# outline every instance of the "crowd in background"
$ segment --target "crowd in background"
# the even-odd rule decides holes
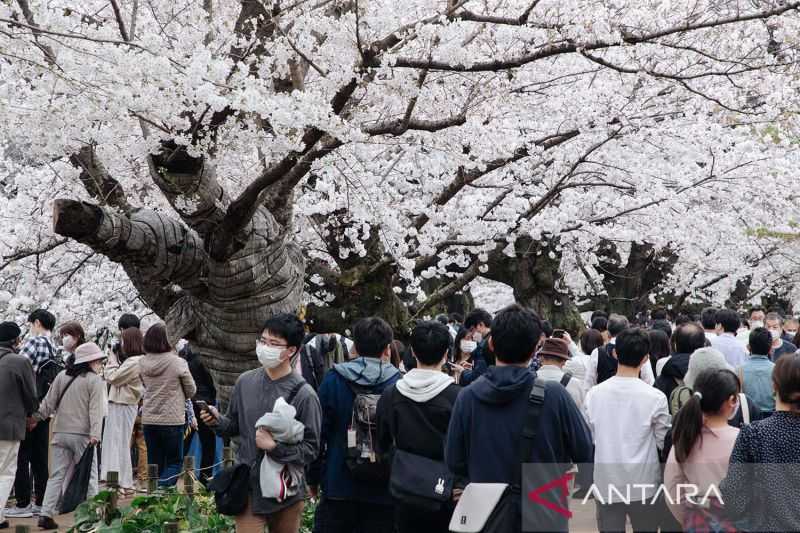
[[[657,309],[633,325],[625,316],[595,312],[581,333],[557,329],[530,310],[513,304],[494,315],[478,308],[464,317],[454,314],[416,323],[405,344],[395,339],[391,327],[379,317],[362,318],[352,328],[352,340],[337,333],[309,334],[297,316],[281,314],[268,318],[254,345],[260,367],[240,375],[223,410],[219,408],[212,374],[186,340],[173,344],[163,322],[142,330],[137,316],[122,315],[115,342],[90,341],[79,322],[58,323],[51,313],[40,308],[29,315],[27,333],[11,321],[0,325],[0,526],[10,527],[7,519],[36,516],[41,530],[56,529],[63,495],[76,464],[89,452],[94,463],[87,496],[96,494],[111,471],[119,473],[119,487],[125,496],[144,489],[148,464],[157,465],[160,486],[174,486],[196,433],[201,451],[200,480],[213,491],[228,492],[243,471],[246,495],[234,511],[237,532],[297,532],[308,497],[317,500],[314,531],[318,533],[446,532],[459,520],[473,520],[479,501],[497,501],[491,520],[499,532],[522,530],[522,464],[537,464],[533,482],[558,478],[569,472],[575,496],[585,495],[590,487],[645,485],[638,499],[594,498],[598,531],[624,531],[628,520],[635,531],[800,531],[800,509],[790,500],[762,495],[791,492],[795,478],[783,468],[756,472],[747,465],[800,463],[800,336],[797,319],[757,308],[744,317],[729,309],[706,309],[698,316],[674,316]],[[701,488],[719,487],[720,496],[701,505],[658,495],[659,484],[672,491],[688,482]],[[539,530],[567,531],[567,517],[536,505],[524,514]],[[222,472],[215,463],[218,437],[236,442],[236,467]],[[13,493],[14,507],[5,508]]]

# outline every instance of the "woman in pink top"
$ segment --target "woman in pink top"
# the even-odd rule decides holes
[[[696,379],[693,396],[678,412],[673,419],[673,446],[668,458],[664,475],[664,482],[669,493],[668,503],[671,511],[686,532],[703,531],[736,531],[733,525],[721,517],[721,504],[714,496],[719,494],[719,484],[726,476],[730,455],[740,429],[729,426],[728,419],[738,411],[740,384],[737,376],[729,370],[710,369],[702,372]],[[678,485],[692,485],[692,489]],[[696,486],[696,496],[691,496]]]

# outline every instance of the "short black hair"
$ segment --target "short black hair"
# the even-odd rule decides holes
[[[462,315],[458,313],[450,313],[449,316],[449,321],[453,323],[460,324],[462,323],[464,319],[463,315]]]
[[[740,325],[740,319],[736,311],[729,309],[720,309],[716,315],[716,323],[721,324],[724,332],[731,333],[736,333]]]
[[[56,318],[53,314],[48,311],[44,309],[35,309],[28,317],[27,322],[31,324],[38,320],[41,324],[47,331],[51,331],[55,328],[56,322]]]
[[[714,329],[717,323],[716,319],[717,309],[712,307],[707,307],[702,310],[700,317],[700,321],[704,329],[709,330]]]
[[[662,308],[656,308],[658,309],[654,309],[651,313],[651,320],[668,320],[668,314],[666,310]]]
[[[629,321],[625,316],[617,314],[612,314],[608,320],[608,332],[611,337],[615,337],[620,334],[624,330],[629,328]]]
[[[530,359],[542,335],[542,321],[534,312],[517,304],[513,304],[498,312],[491,324],[492,334],[491,338],[496,358],[504,363],[513,364],[524,363]]]
[[[449,320],[448,315],[444,314],[440,314],[436,316],[436,321],[444,325],[447,325]]]
[[[542,323],[542,333],[548,338],[552,337],[554,330],[554,329],[551,323],[547,320],[542,320],[541,325]]]
[[[126,313],[119,318],[118,325],[119,330],[122,331],[129,328],[141,328],[140,319],[136,315],[132,314]]]
[[[593,329],[601,332],[601,333],[608,330],[608,321],[607,317],[599,316],[592,320],[590,329]]]
[[[749,337],[749,344],[750,350],[753,355],[759,355],[768,356],[772,345],[773,341],[770,331],[764,327],[759,327],[751,330]]]
[[[689,322],[678,326],[674,333],[673,340],[677,353],[686,354],[692,354],[698,349],[705,347],[706,343],[706,339],[705,332],[698,323]]]
[[[437,321],[421,321],[413,329],[411,335],[410,342],[414,355],[422,364],[431,366],[439,363],[446,354],[450,346],[451,338],[448,328],[444,325]]]
[[[486,310],[481,308],[477,308],[469,313],[466,317],[464,323],[464,328],[470,329],[477,326],[482,323],[488,327],[492,322],[492,317]]]
[[[592,323],[598,318],[608,318],[608,313],[602,310],[596,310],[592,312],[590,319],[590,323]]]
[[[295,315],[288,313],[279,313],[266,320],[262,328],[262,332],[267,331],[286,340],[287,346],[292,347],[301,348],[305,335],[305,331],[302,321]]]
[[[679,326],[693,322],[691,317],[685,314],[679,314],[675,319],[675,326]]]
[[[393,340],[393,333],[392,329],[388,323],[379,317],[368,317],[360,320],[356,323],[353,329],[353,338],[356,350],[359,356],[371,357],[376,358],[380,357]]]
[[[630,367],[638,367],[642,362],[645,356],[649,354],[651,347],[651,342],[648,332],[642,328],[627,328],[618,334],[614,346],[619,364]]]

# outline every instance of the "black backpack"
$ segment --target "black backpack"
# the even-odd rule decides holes
[[[41,401],[45,398],[57,376],[66,368],[61,358],[56,356],[49,341],[46,342],[51,356],[46,361],[39,365],[38,371],[36,373],[36,383],[38,395],[38,399]]]
[[[388,459],[377,452],[377,404],[382,394],[373,392],[373,387],[364,387],[351,382],[346,382],[354,395],[350,424],[347,433],[347,445],[345,463],[355,480],[371,483],[385,483],[389,480],[390,466]]]
[[[615,346],[608,344],[598,348],[597,385],[616,375],[618,365],[618,361],[611,353]]]

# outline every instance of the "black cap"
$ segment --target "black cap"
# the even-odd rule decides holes
[[[12,322],[4,322],[0,324],[0,342],[6,342],[13,341],[20,337],[21,333],[21,329],[16,323]]]

